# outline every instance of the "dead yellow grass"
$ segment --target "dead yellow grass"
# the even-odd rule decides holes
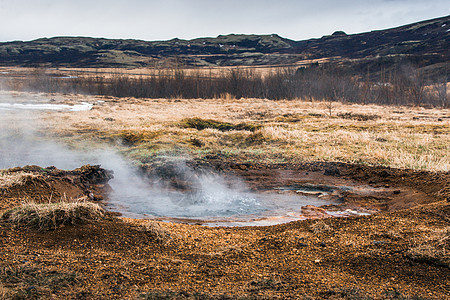
[[[238,69],[242,71],[248,71],[257,74],[265,75],[287,68],[284,66],[255,66],[237,67],[233,66],[215,67],[193,68],[186,67],[186,68],[171,66],[162,67],[146,68],[135,68],[131,69],[119,68],[46,68],[46,73],[57,74],[63,76],[72,75],[70,76],[87,77],[103,76],[106,78],[113,76],[122,75],[129,77],[143,77],[152,75],[167,74],[172,74],[175,70],[183,72],[186,76],[198,76],[196,75],[216,77],[219,76],[232,69]],[[27,76],[31,73],[37,72],[37,68],[13,67],[0,67],[0,72],[7,72],[11,75],[22,76]],[[298,66],[304,65],[308,65],[317,61],[322,62],[329,60],[327,59],[323,59],[319,60],[308,60],[298,63]]]
[[[318,220],[320,221],[317,221],[310,226],[311,230],[314,234],[323,233],[332,231],[332,227],[324,222],[323,220]]]
[[[9,188],[15,185],[19,185],[23,184],[29,179],[38,177],[39,175],[31,173],[23,172],[24,171],[16,172],[8,172],[5,170],[0,170],[0,188]]]
[[[141,225],[140,228],[143,231],[149,234],[151,238],[157,241],[162,242],[167,242],[170,238],[171,240],[171,236],[168,230],[167,230],[163,227],[157,222],[153,221],[147,221]]]
[[[95,104],[93,110],[85,112],[46,113],[43,118],[42,131],[55,133],[67,137],[68,142],[96,139],[109,142],[126,133],[133,132],[144,137],[135,141],[132,147],[124,150],[136,159],[177,149],[193,157],[214,153],[232,156],[237,159],[276,162],[306,160],[336,161],[438,171],[450,171],[450,109],[428,109],[417,107],[397,107],[370,105],[355,105],[334,103],[331,116],[325,102],[288,101],[274,101],[262,99],[213,99],[146,99],[98,97],[75,95],[56,95],[34,94],[35,97],[57,97],[58,101],[65,98],[69,101],[87,101]],[[249,123],[262,126],[253,133],[245,130],[224,132],[212,129],[198,130],[191,128],[184,128],[179,125],[181,120],[194,117],[215,120],[232,124]],[[255,142],[247,143],[238,140],[252,139],[251,134],[258,134],[262,137]]]
[[[415,260],[427,262],[445,266],[450,267],[450,227],[441,228],[432,230],[423,240],[418,242],[407,251],[407,256]]]
[[[25,227],[40,230],[53,230],[64,225],[73,225],[88,221],[93,221],[98,220],[104,217],[105,211],[97,204],[83,201],[65,202],[61,201],[61,202],[42,204],[34,203],[26,203],[21,206],[8,210],[0,215],[0,223],[17,227]]]
[[[0,282],[0,300],[5,300],[10,299],[9,296],[9,289],[7,288]]]

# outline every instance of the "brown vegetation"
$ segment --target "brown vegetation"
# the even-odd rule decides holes
[[[54,230],[65,225],[74,225],[92,221],[97,221],[101,219],[105,216],[104,210],[97,204],[85,202],[84,199],[71,202],[60,202],[44,204],[32,203],[27,203],[6,211],[0,215],[0,223],[4,225],[25,228],[30,228],[43,231],[50,230]]]
[[[4,170],[0,170],[0,190],[5,189],[7,189],[16,185],[20,185],[25,183],[27,180],[35,178],[39,176],[39,175],[32,173],[26,172],[20,171],[22,172],[7,172]]]
[[[91,111],[63,113],[59,112],[47,113],[38,127],[40,132],[63,137],[67,140],[74,141],[108,142],[123,141],[121,149],[128,157],[143,165],[159,156],[180,155],[196,159],[214,156],[246,162],[257,161],[267,163],[307,161],[337,161],[423,170],[446,171],[450,170],[449,109],[349,104],[334,102],[332,117],[328,115],[327,103],[282,100],[274,101],[259,99],[237,99],[230,101],[222,99],[152,99],[118,98],[48,94],[17,94],[17,98],[24,97],[40,101],[47,99],[72,103],[87,101],[95,104]],[[217,128],[222,126],[235,129],[222,131]],[[8,122],[2,126],[10,126]]]

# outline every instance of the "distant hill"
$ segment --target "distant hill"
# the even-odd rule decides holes
[[[277,35],[226,35],[213,38],[199,38],[191,40],[174,39],[166,41],[153,41],[109,39],[84,37],[65,37],[43,38],[31,41],[17,41],[0,43],[0,66],[37,66],[60,67],[142,67],[169,64],[182,64],[186,66],[234,66],[287,65],[313,59],[330,58],[343,64],[349,63],[364,68],[371,64],[389,63],[395,60],[404,59],[422,66],[435,66],[447,73],[450,54],[450,16],[445,17],[414,23],[396,28],[349,35],[339,32],[316,39],[297,41],[284,38]]]

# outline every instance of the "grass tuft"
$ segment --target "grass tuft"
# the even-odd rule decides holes
[[[311,231],[315,234],[321,233],[328,232],[332,231],[332,227],[324,222],[323,220],[319,220],[319,221],[313,223],[310,227]]]
[[[25,183],[28,179],[38,177],[39,175],[34,174],[21,171],[22,172],[9,172],[5,170],[1,171],[0,172],[0,188],[9,188],[16,185],[21,185]]]
[[[78,201],[76,202],[62,202],[42,204],[32,203],[27,203],[9,210],[0,215],[0,223],[16,227],[36,229],[42,231],[54,230],[65,225],[75,225],[90,221],[95,221],[104,218],[105,212],[98,204],[87,202]]]
[[[162,227],[159,223],[153,221],[149,221],[147,222],[141,226],[141,230],[147,233],[155,240],[161,242],[167,242],[171,237],[171,236],[167,230]]]

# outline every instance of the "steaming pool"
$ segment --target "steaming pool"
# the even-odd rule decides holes
[[[312,218],[335,217],[357,215],[370,215],[370,211],[362,209],[335,209],[342,201],[335,195],[342,191],[351,189],[353,187],[304,184],[274,187],[261,190],[250,190],[239,179],[226,180],[218,176],[205,176],[197,178],[187,189],[175,189],[167,185],[159,186],[150,185],[142,186],[140,190],[121,192],[120,188],[112,180],[111,185],[115,191],[111,194],[106,207],[112,211],[118,212],[124,217],[210,226],[267,226]]]
[[[35,112],[58,111],[66,112],[85,111],[92,109],[93,104],[85,102],[74,102],[70,105],[47,99],[43,101],[21,100],[5,97],[5,102],[0,102],[0,116],[4,114],[18,122],[8,122],[0,137],[0,168],[7,168],[28,165],[55,166],[60,169],[71,170],[86,164],[100,164],[104,169],[114,170],[114,178],[109,183],[112,189],[105,204],[108,210],[120,213],[124,217],[136,218],[210,226],[267,226],[312,218],[369,214],[370,211],[354,209],[335,209],[341,202],[337,196],[340,192],[353,188],[340,185],[278,183],[267,187],[264,180],[260,180],[262,186],[256,187],[249,185],[247,180],[236,176],[229,176],[213,174],[199,174],[182,163],[176,163],[174,169],[176,179],[165,181],[162,177],[148,178],[138,174],[131,164],[113,149],[94,148],[82,150],[68,147],[56,138],[45,138],[36,131],[29,120],[21,122],[19,111],[27,110]]]

